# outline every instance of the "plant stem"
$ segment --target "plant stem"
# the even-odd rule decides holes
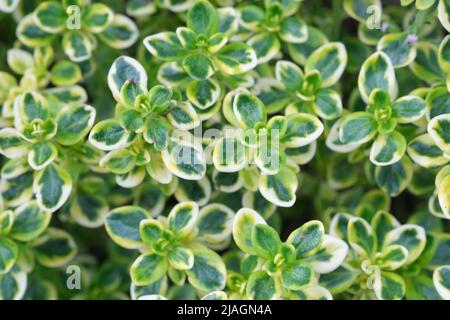
[[[340,35],[341,26],[342,14],[342,1],[340,0],[333,0],[332,3],[332,29],[330,34],[330,38],[333,40],[338,40],[338,39]]]

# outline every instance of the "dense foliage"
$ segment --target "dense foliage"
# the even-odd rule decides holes
[[[0,168],[0,299],[450,299],[450,35],[450,0],[136,0],[122,1],[58,0],[54,1],[0,0]]]

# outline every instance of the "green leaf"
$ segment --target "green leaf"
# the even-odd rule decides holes
[[[57,121],[58,125],[58,130],[55,138],[60,144],[65,145],[72,145],[80,141],[85,137],[92,127],[94,123],[96,114],[96,110],[92,107],[88,105],[81,105],[77,106],[70,106],[60,111]]]
[[[41,47],[50,44],[55,37],[55,35],[51,33],[45,31],[36,24],[34,20],[33,14],[29,14],[20,20],[19,24],[18,24],[16,33],[19,40],[24,44],[31,47]]]
[[[130,267],[130,275],[132,280],[134,284],[142,286],[151,284],[157,281],[163,277],[167,271],[168,267],[165,257],[158,255],[154,253],[146,253],[139,256]]]
[[[378,186],[391,196],[396,196],[400,194],[408,185],[412,178],[413,174],[413,170],[411,162],[407,157],[403,157],[401,160],[391,165],[385,166],[377,166],[375,169],[375,180]]]
[[[135,109],[127,109],[119,114],[118,116],[121,124],[127,131],[137,133],[142,131],[144,125],[144,121],[145,121],[140,112]]]
[[[327,120],[332,120],[337,118],[341,115],[343,107],[341,98],[339,94],[335,91],[331,89],[319,89],[316,95],[316,99],[313,105],[315,111],[320,118]]]
[[[104,4],[100,3],[93,3],[88,5],[82,16],[82,21],[83,27],[86,27],[90,32],[97,33],[104,31],[107,26],[113,21],[114,17],[114,13],[109,7]]]
[[[62,267],[71,261],[76,255],[78,251],[77,246],[72,236],[64,230],[53,228],[48,228],[41,236],[33,240],[30,244],[35,257],[39,263],[46,267],[53,268]]]
[[[50,99],[55,99],[58,101],[65,103],[84,104],[87,100],[87,94],[85,89],[78,85],[72,85],[74,86],[62,87],[56,87],[44,90],[44,94]]]
[[[427,130],[433,140],[438,147],[442,149],[445,154],[450,154],[450,114],[442,114],[431,119],[428,125]]]
[[[59,209],[69,198],[72,188],[72,179],[69,173],[65,169],[58,165],[54,164],[50,164],[42,170],[37,172],[34,178],[33,190],[36,195],[37,202],[42,209],[53,212]]]
[[[191,78],[198,80],[205,80],[211,77],[215,72],[214,66],[212,61],[206,55],[200,54],[191,54],[184,58],[182,64],[185,71]]]
[[[20,49],[14,48],[7,51],[7,64],[16,74],[23,75],[28,70],[32,70],[35,66],[35,61],[32,54],[27,51]]]
[[[366,23],[367,20],[370,16],[371,12],[367,9],[371,6],[375,6],[379,8],[381,13],[381,3],[377,0],[344,0],[343,3],[344,10],[353,18],[357,20],[362,23]]]
[[[200,245],[195,244],[190,246],[194,254],[194,264],[192,268],[186,271],[189,282],[192,286],[198,290],[208,292],[216,290],[221,290],[225,287],[226,279],[226,268],[220,256],[215,252]]]
[[[236,214],[235,218],[233,222],[232,232],[234,240],[237,246],[243,251],[248,254],[255,254],[255,249],[253,243],[252,236],[255,225],[260,224],[264,224],[266,223],[262,217],[255,211],[251,209],[245,208],[241,208]]]
[[[408,154],[414,162],[423,167],[428,168],[438,167],[439,166],[444,165],[449,161],[444,156],[443,152],[434,142],[430,135],[426,133],[415,138],[411,140],[408,144]]]
[[[58,33],[64,31],[66,24],[67,16],[64,7],[59,3],[55,1],[45,1],[40,3],[38,7],[34,10],[33,16],[35,23],[43,30],[50,33]]]
[[[314,271],[320,274],[324,274],[332,272],[341,266],[347,256],[348,250],[348,245],[342,240],[336,237],[328,235],[324,235],[323,241],[320,248],[311,256],[306,259],[310,264]]]
[[[257,56],[255,52],[250,45],[239,42],[235,42],[225,46],[218,51],[214,56],[214,62],[218,69],[223,73],[227,75],[235,75],[244,73],[251,70],[255,68],[257,64]]]
[[[199,34],[203,34],[209,36],[217,32],[218,28],[218,16],[216,10],[208,1],[200,0],[195,2],[195,3],[188,11],[186,19],[188,28],[192,29],[195,33]]]
[[[28,150],[28,146],[16,130],[12,128],[4,128],[0,130],[0,153],[4,156],[11,159],[23,158],[27,154]]]
[[[175,248],[168,254],[168,260],[171,266],[172,267],[178,270],[188,270],[192,268],[194,264],[194,256],[192,250],[189,249],[182,246],[179,246]]]
[[[0,4],[0,11],[7,13],[12,13],[17,7],[20,1],[21,0],[9,0],[7,1],[1,1]],[[4,299],[7,300],[9,299]]]
[[[387,92],[388,92],[391,99],[396,99],[398,88],[394,68],[390,59],[384,52],[376,52],[366,59],[361,68],[358,79],[358,86],[362,99],[367,103],[370,95],[374,89],[382,89]]]
[[[353,163],[349,162],[348,155],[344,154],[336,154],[331,158],[329,163],[327,167],[327,177],[328,185],[334,189],[343,189],[354,185],[358,180],[358,175],[359,171],[355,167]]]
[[[287,47],[291,58],[297,63],[301,65],[305,65],[307,59],[315,50],[323,45],[329,41],[322,31],[316,28],[311,26],[307,26],[308,38],[306,42],[302,43],[288,43]]]
[[[213,162],[216,169],[221,172],[237,172],[243,168],[248,164],[246,147],[242,143],[241,139],[234,137],[225,137],[219,139],[216,143],[213,150]]]
[[[373,115],[369,113],[365,112],[355,112],[345,117],[342,122],[339,129],[339,139],[342,143],[347,144],[360,145],[369,141],[374,138],[377,132],[377,123]]]
[[[147,96],[143,97],[138,97],[138,99],[145,99],[141,101],[148,104],[152,111],[159,113],[165,112],[168,107],[171,101],[173,95],[173,91],[169,88],[165,87],[161,85],[157,85],[152,87],[149,92]]]
[[[196,202],[200,206],[204,206],[209,202],[211,195],[211,185],[208,178],[205,177],[200,180],[196,181],[184,180],[179,180],[177,187],[174,194],[178,202],[191,201]]]
[[[414,62],[409,65],[412,72],[420,79],[425,81],[430,82],[440,81],[441,78],[445,76],[442,71],[439,65],[438,60],[438,48],[433,44],[429,42],[420,42],[416,44],[417,49],[417,53]]]
[[[107,151],[120,149],[126,147],[129,143],[130,138],[130,134],[123,128],[119,121],[115,119],[110,119],[108,120],[104,120],[96,124],[92,129],[89,135],[89,142],[94,146],[99,149]]]
[[[154,246],[160,238],[162,236],[164,228],[161,222],[158,221],[153,219],[143,219],[145,220],[141,220],[140,225],[139,223],[140,236],[142,240],[146,245],[150,246]]]
[[[378,265],[384,270],[392,271],[397,269],[403,266],[407,262],[408,256],[408,250],[404,247],[400,245],[390,245],[382,249],[381,255],[378,258]]]
[[[137,158],[133,152],[128,149],[120,149],[118,150],[113,150],[108,153],[100,160],[99,165],[109,171],[119,175],[128,173],[133,169],[136,164]]]
[[[123,101],[121,93],[122,88],[126,83],[127,81],[131,82],[135,85],[142,91],[147,89],[147,80],[148,82],[147,74],[145,70],[141,64],[136,60],[130,57],[126,56],[121,56],[114,61],[108,73],[108,85],[116,101]]]
[[[16,265],[11,271],[5,274],[0,274],[0,299],[5,300],[18,300],[22,299],[24,295],[27,288],[27,273],[23,271]]]
[[[125,188],[133,188],[137,186],[142,183],[146,176],[145,168],[142,166],[134,166],[131,170],[123,174],[117,175],[116,176],[116,182],[120,187]],[[148,154],[149,153],[143,152],[143,155],[138,155],[138,158],[141,157],[143,158],[145,162],[149,161]]]
[[[80,62],[88,60],[91,56],[94,49],[94,44],[89,36],[78,30],[73,30],[64,33],[62,43],[64,51],[69,58],[71,60],[75,62]]]
[[[307,222],[300,227],[294,230],[288,237],[287,242],[292,244],[296,250],[296,255],[297,259],[304,257],[309,256],[315,253],[320,247],[322,243],[325,232],[323,224],[320,221],[315,220]]]
[[[444,215],[444,217],[448,217],[450,214],[450,187],[449,189],[450,183],[450,176],[446,176],[448,177],[443,178],[438,187],[438,197],[439,203],[441,210]]]
[[[380,275],[376,277],[374,285],[374,290],[377,298],[381,300],[398,300],[402,299],[405,293],[405,284],[401,276],[394,273],[388,272],[384,272],[382,271]]]
[[[445,72],[448,73],[450,72],[450,36],[447,35],[441,42],[439,47],[438,56],[438,60],[440,68]]]
[[[406,140],[400,132],[394,131],[388,134],[379,134],[372,146],[370,153],[370,158],[371,162],[378,166],[387,166],[393,164],[397,162],[402,158],[405,153],[406,149]]]
[[[144,94],[144,90],[136,83],[132,80],[127,80],[122,86],[120,90],[120,100],[125,106],[130,107],[135,107],[135,101],[141,96]],[[136,113],[140,113],[137,110],[133,109],[132,111]],[[130,111],[132,110],[128,110],[126,111]]]
[[[425,10],[431,7],[435,2],[436,1],[430,0],[417,0],[415,4],[416,8],[419,10]]]
[[[172,139],[167,148],[162,151],[162,158],[167,168],[175,175],[183,179],[192,180],[199,180],[204,177],[206,170],[206,161],[202,146],[195,142],[193,137],[186,139]]]
[[[332,292],[330,293],[336,294],[347,291],[353,284],[357,280],[358,273],[353,270],[348,269],[342,266],[330,273],[324,274],[320,276],[320,284],[326,288]]]
[[[281,241],[277,232],[271,227],[265,224],[257,224],[253,227],[252,234],[252,243],[254,250],[258,256],[262,257],[267,260],[273,260],[273,259],[280,249],[281,245]]]
[[[192,81],[188,86],[186,90],[186,94],[190,102],[196,107],[200,109],[205,110],[211,107],[216,104],[219,99],[221,95],[222,90],[218,82],[213,79],[209,79],[201,81]]]
[[[438,16],[439,20],[444,28],[448,31],[446,32],[450,32],[450,7],[449,3],[445,0],[443,1],[439,1],[438,10]]]
[[[71,217],[79,224],[87,228],[96,228],[102,226],[104,222],[105,217],[109,210],[109,206],[107,201],[104,196],[100,195],[93,194],[87,193],[78,194],[75,199],[71,204],[70,211]]]
[[[282,40],[288,43],[305,43],[308,39],[308,29],[306,23],[301,19],[297,16],[292,16],[285,19],[281,22],[280,31],[279,35]]]
[[[146,37],[143,41],[144,45],[151,54],[156,57],[164,61],[176,61],[182,59],[187,53],[180,42],[175,32],[162,32]]]
[[[13,223],[14,215],[13,211],[9,210],[7,210],[0,213],[0,234],[5,234],[5,235],[9,233],[12,227]],[[3,201],[4,200],[0,200],[1,201]]]
[[[176,30],[177,37],[184,48],[191,50],[196,48],[197,38],[197,34],[192,30],[186,27],[178,27]]]
[[[163,161],[160,153],[155,151],[151,151],[150,154],[150,159],[151,161],[146,165],[146,169],[149,175],[156,181],[163,184],[167,184],[171,182],[173,177],[172,173],[168,170]]]
[[[173,207],[168,216],[168,221],[169,227],[177,236],[181,238],[189,236],[193,231],[196,224],[199,212],[199,208],[196,202],[182,202]]]
[[[417,260],[421,254],[425,247],[426,243],[426,236],[425,231],[422,227],[415,225],[410,224],[406,224],[398,227],[390,231],[386,236],[384,245],[398,244],[404,247],[408,250],[408,255],[407,259],[406,264],[410,264]]]
[[[226,293],[222,291],[213,291],[202,297],[201,300],[228,300],[228,297]]]
[[[433,282],[435,287],[442,299],[449,300],[450,298],[450,267],[448,266],[442,266],[438,268],[433,272]]]
[[[187,277],[185,272],[181,270],[178,270],[172,267],[169,267],[168,272],[168,277],[175,285],[180,286],[184,285]],[[186,293],[181,292],[181,297],[184,297]],[[191,286],[192,290],[194,289]],[[189,295],[189,293],[186,294]]]
[[[225,46],[228,40],[228,37],[223,33],[216,33],[208,39],[208,51],[213,54],[218,52],[219,50]]]
[[[104,30],[98,33],[99,38],[105,43],[112,48],[117,49],[125,49],[131,47],[137,40],[139,36],[139,31],[136,25],[133,20],[126,16],[115,13],[112,21],[111,21]]]
[[[258,143],[256,153],[254,156],[254,162],[263,174],[275,174],[279,171],[281,160],[279,141],[277,139],[278,129],[270,130],[272,129],[267,128],[268,131],[260,131],[258,135]]]
[[[254,50],[256,54],[257,58],[257,64],[262,64],[267,62],[274,58],[276,54],[280,51],[280,42],[275,34],[276,33],[262,32],[250,38],[246,43],[251,46]]]
[[[61,60],[54,65],[51,70],[51,82],[57,86],[70,86],[75,84],[79,82],[82,78],[82,73],[80,67],[76,64],[70,61],[66,60]]]
[[[418,120],[425,115],[427,108],[425,101],[418,97],[412,96],[405,96],[400,98],[393,102],[391,106],[393,115],[396,117],[399,123],[409,123],[414,122]]]
[[[269,300],[275,298],[276,294],[275,280],[268,275],[265,271],[257,271],[252,273],[248,280],[246,290],[247,297],[250,299],[261,300]]]
[[[275,71],[276,79],[283,84],[283,85],[287,90],[295,92],[301,89],[302,87],[304,75],[301,69],[295,64],[289,61],[281,60],[276,63]]]
[[[108,234],[115,243],[125,248],[134,249],[142,247],[142,243],[140,233],[140,222],[148,217],[147,212],[142,208],[135,206],[125,206],[123,207],[117,208],[108,213],[105,220],[105,227]]]
[[[167,116],[169,123],[174,127],[180,130],[190,130],[195,128],[200,125],[200,120],[195,110],[192,105],[186,102],[176,102],[178,103],[173,103]]]
[[[383,36],[379,41],[377,45],[377,50],[382,51],[388,55],[391,60],[394,67],[399,68],[406,66],[413,62],[416,56],[416,49],[414,45],[414,42],[409,40],[409,36],[406,32],[404,33],[390,33]]]
[[[233,111],[237,121],[240,123],[241,127],[246,128],[254,128],[258,123],[262,123],[266,121],[266,114],[264,108],[264,106],[260,100],[250,94],[244,93],[239,93],[235,98],[233,104]]]
[[[25,242],[33,239],[40,235],[47,227],[49,225],[51,217],[51,213],[43,210],[39,207],[35,201],[31,201],[21,206],[14,211],[14,223],[8,235],[10,237],[16,240]]]
[[[256,30],[260,27],[260,23],[262,23],[265,14],[263,9],[255,5],[248,4],[243,6],[239,8],[240,18],[240,22],[245,29],[252,30]]]
[[[404,279],[406,286],[406,291],[405,295],[406,299],[411,300],[437,300],[440,298],[439,294],[435,288],[433,281],[427,274],[423,272],[417,276],[412,278],[406,278]]]
[[[233,192],[239,190],[242,186],[242,180],[238,172],[233,172],[229,173],[223,172],[219,172],[218,170],[214,170],[212,176],[212,180],[214,184],[215,188],[223,192]]]
[[[30,124],[34,120],[40,120],[45,121],[50,118],[50,112],[48,104],[45,98],[40,94],[36,92],[27,92],[18,97],[15,103],[16,105],[14,113],[15,113],[14,120],[16,129],[21,130],[26,124]]]
[[[320,120],[316,117],[312,115],[305,113],[295,113],[287,116],[287,124],[288,124],[286,132],[282,140],[282,144],[286,147],[290,148],[301,147],[305,146],[312,143],[320,137],[323,132],[324,127]]]
[[[231,7],[223,7],[218,9],[217,8],[218,20],[218,31],[227,35],[232,35],[236,33],[239,27],[239,12],[235,9]]]
[[[336,42],[330,42],[316,49],[308,58],[305,65],[305,73],[308,73],[313,70],[319,71],[322,79],[321,87],[323,88],[332,86],[339,80],[345,69],[348,60],[346,48],[342,43]]]
[[[29,170],[25,170],[24,172],[21,172],[16,176],[8,178],[2,177],[4,178],[1,185],[2,195],[3,199],[11,206],[17,206],[22,204],[27,201],[31,200],[33,193],[32,187],[33,183],[33,171]]]
[[[372,219],[371,224],[373,230],[376,236],[378,248],[382,248],[384,241],[386,237],[387,233],[395,228],[401,226],[394,216],[385,211],[379,210]]]
[[[308,263],[298,261],[288,265],[282,269],[281,276],[283,287],[289,290],[299,290],[312,284],[314,280],[314,272]]]
[[[298,185],[298,181],[296,176],[294,172],[290,169],[286,167],[281,167],[277,174],[273,175],[266,175],[264,174],[260,175],[258,183],[259,190],[263,197],[272,203],[278,206],[283,207],[291,207],[295,203],[296,197],[296,192]]]
[[[208,244],[213,244],[218,243],[227,239],[230,237],[232,231],[233,221],[235,215],[233,210],[223,204],[215,203],[211,203],[200,209],[197,221],[198,234],[197,239]]]
[[[447,87],[442,86],[437,86],[429,91],[426,97],[426,103],[429,109],[429,119],[432,119],[437,116],[444,114],[450,113],[450,94]]]
[[[146,122],[143,136],[145,140],[149,143],[154,145],[156,150],[161,151],[166,149],[169,143],[170,128],[169,124],[163,117],[153,118],[148,117]]]
[[[375,253],[376,247],[376,239],[373,233],[371,226],[364,220],[360,218],[352,218],[348,225],[348,240],[353,249],[361,256],[364,258],[369,258]]]
[[[14,265],[17,259],[18,255],[18,248],[15,242],[7,238],[0,236],[0,277],[4,274],[9,272]]]

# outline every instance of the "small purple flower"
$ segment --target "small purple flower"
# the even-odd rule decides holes
[[[411,34],[410,33],[407,37],[407,42],[411,43],[415,43],[419,40],[418,39],[417,35]]]

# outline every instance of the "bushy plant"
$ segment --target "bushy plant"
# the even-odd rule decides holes
[[[0,299],[302,299],[450,299],[450,34],[450,1],[308,0],[132,0],[124,1],[58,0],[52,1],[0,0],[0,246]]]

